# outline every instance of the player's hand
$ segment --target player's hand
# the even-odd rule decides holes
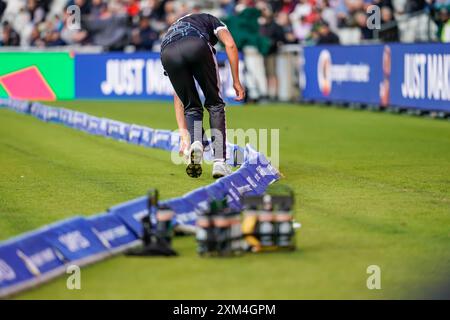
[[[182,157],[186,156],[188,154],[190,146],[190,137],[187,135],[182,135],[181,137],[180,144],[179,155]]]
[[[233,87],[236,93],[236,96],[235,100],[238,101],[242,101],[245,97],[245,90],[243,86],[242,86],[240,82],[237,82],[233,84]]]

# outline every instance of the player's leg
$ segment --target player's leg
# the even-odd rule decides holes
[[[185,60],[183,50],[183,40],[180,40],[167,46],[161,54],[161,60],[164,68],[173,86],[176,93],[182,102],[184,107],[184,112],[186,119],[188,130],[190,134],[191,143],[198,141],[202,142],[202,132],[203,110],[202,103],[197,90],[191,69],[187,61]]]
[[[205,107],[209,113],[210,127],[212,131],[212,137],[214,153],[214,161],[212,174],[213,178],[219,178],[231,174],[231,169],[226,162],[226,125],[225,104],[221,96],[220,87],[219,71],[215,55],[211,47],[205,43],[202,50],[199,54],[194,73],[195,78],[199,84],[205,96]]]
[[[196,178],[200,176],[202,172],[201,163],[202,162],[203,150],[202,142],[203,138],[202,122],[203,118],[203,107],[197,91],[194,79],[189,63],[185,60],[183,52],[184,50],[182,44],[184,40],[180,40],[167,46],[161,54],[161,60],[164,68],[167,73],[176,93],[183,104],[187,127],[190,135],[191,143],[189,154],[189,162],[186,171],[189,176]]]
[[[201,88],[205,96],[205,107],[208,111],[214,151],[214,158],[218,161],[224,161],[226,158],[226,127],[225,104],[221,96],[220,89],[219,72],[217,62],[214,54],[211,48],[203,40],[199,39],[203,42],[199,44],[199,50],[195,54],[193,63],[195,67],[193,71],[194,76]]]

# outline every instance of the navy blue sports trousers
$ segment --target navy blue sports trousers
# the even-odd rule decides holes
[[[195,141],[203,142],[203,106],[196,87],[194,79],[197,81],[205,97],[204,106],[209,113],[209,119],[211,131],[211,137],[215,159],[226,159],[226,131],[225,104],[220,94],[219,71],[213,48],[202,37],[192,36],[186,36],[169,44],[162,49],[161,58],[163,66],[174,88],[176,93],[184,105],[184,112],[191,139],[191,143]]]

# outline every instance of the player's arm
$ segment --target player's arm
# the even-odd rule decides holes
[[[190,137],[188,132],[187,127],[186,121],[184,113],[184,107],[182,102],[179,98],[175,92],[174,94],[174,106],[176,119],[178,127],[181,140],[180,143],[180,151],[179,149],[180,154],[183,154],[185,150],[189,149],[190,141]]]
[[[229,60],[232,74],[233,82],[233,86],[236,92],[236,96],[235,100],[240,101],[244,99],[245,95],[245,91],[240,81],[239,74],[239,56],[237,47],[233,38],[231,34],[227,29],[223,28],[217,32],[217,36],[224,46]]]

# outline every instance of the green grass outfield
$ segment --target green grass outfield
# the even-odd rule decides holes
[[[448,285],[450,265],[450,122],[379,113],[320,107],[302,107],[287,105],[260,106],[233,107],[227,108],[228,128],[280,128],[280,168],[285,177],[284,181],[295,189],[297,200],[296,218],[302,223],[297,239],[299,250],[293,253],[262,254],[226,259],[202,259],[195,254],[195,242],[192,237],[176,238],[174,246],[181,256],[174,258],[131,258],[119,256],[82,269],[82,289],[77,291],[66,290],[66,278],[62,277],[16,297],[25,299],[48,298],[82,299],[86,298],[209,299],[390,298],[428,297],[436,288]],[[202,178],[195,180],[187,177],[182,166],[172,165],[169,152],[144,148],[90,135],[56,124],[50,124],[7,110],[0,110],[0,240],[76,214],[89,215],[104,211],[107,207],[145,194],[150,187],[157,187],[164,198],[177,196],[212,182],[208,167]],[[141,102],[98,102],[76,101],[55,104],[126,122],[142,124],[155,128],[176,129],[174,114],[170,104]],[[382,290],[368,290],[366,286],[366,268],[373,264],[381,266]]]

